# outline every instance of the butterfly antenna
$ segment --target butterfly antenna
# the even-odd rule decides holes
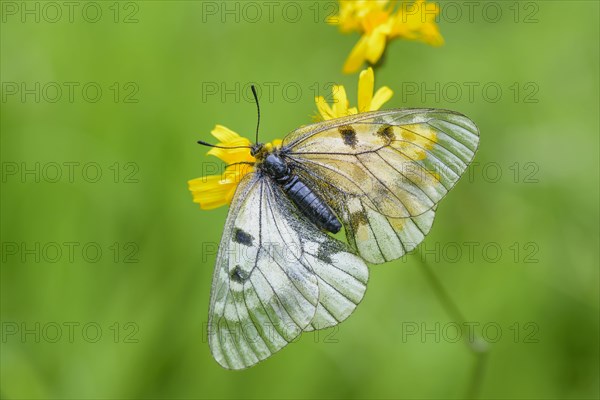
[[[257,108],[257,112],[258,116],[255,139],[256,137],[255,143],[258,143],[258,138],[260,122],[260,108],[259,104],[258,97],[255,86],[251,84],[251,89],[254,97]],[[251,148],[253,146],[234,146],[230,147],[215,145],[206,142],[198,139],[197,143],[204,146],[216,148],[227,149]]]
[[[257,114],[258,116],[257,121],[256,134],[255,139],[255,143],[258,143],[259,130],[260,122],[260,109],[259,102],[256,90],[254,85],[251,85],[251,89],[254,97],[257,108]]]
[[[227,149],[235,149],[246,148],[250,148],[250,146],[229,146],[231,147],[226,146],[222,146],[211,144],[201,140],[198,140],[197,143],[204,146],[216,148]]]

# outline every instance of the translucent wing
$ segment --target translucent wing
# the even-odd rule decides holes
[[[456,183],[473,158],[478,145],[479,133],[474,123],[463,115],[451,111],[430,109],[404,109],[359,114],[302,127],[288,135],[283,142],[283,152],[297,174],[310,184],[317,187],[342,220],[349,241],[368,262],[379,263],[399,258],[420,243],[431,228],[436,205]]]
[[[233,200],[222,237],[214,273],[209,314],[209,344],[214,357],[224,368],[239,369],[248,367],[268,357],[296,338],[305,330],[319,329],[334,325],[348,317],[363,297],[368,279],[368,271],[365,263],[344,244],[319,231],[312,223],[299,216],[295,207],[272,181],[256,172],[248,175],[240,182]]]

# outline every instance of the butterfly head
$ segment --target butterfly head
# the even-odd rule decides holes
[[[289,170],[287,164],[281,155],[281,149],[278,140],[270,143],[257,143],[251,146],[250,154],[257,160],[255,166],[270,176],[277,179],[288,175]]]
[[[256,143],[252,145],[250,149],[250,153],[252,157],[259,158],[259,153],[260,155],[263,151],[265,147],[266,146],[262,143]]]
[[[266,156],[272,153],[278,154],[282,152],[282,142],[280,139],[276,139],[271,142],[265,143],[256,143],[250,146],[250,155],[258,161],[265,160]]]

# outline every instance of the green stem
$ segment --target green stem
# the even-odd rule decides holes
[[[434,273],[430,265],[426,262],[425,258],[421,252],[417,249],[416,254],[420,262],[421,268],[432,288],[436,296],[451,319],[458,323],[461,334],[470,352],[476,357],[474,366],[466,397],[470,399],[474,399],[478,397],[479,392],[484,376],[486,362],[489,349],[487,342],[479,335],[473,331],[465,335],[465,329],[467,322],[464,315]]]

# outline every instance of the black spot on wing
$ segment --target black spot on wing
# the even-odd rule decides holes
[[[393,127],[390,125],[384,125],[379,128],[375,134],[377,136],[381,138],[384,142],[384,143],[388,144],[395,140],[395,135],[393,131]]]
[[[353,148],[355,148],[357,141],[356,132],[353,127],[349,126],[350,125],[347,125],[338,127],[340,133],[345,144]]]
[[[346,251],[344,245],[340,242],[332,240],[328,240],[319,244],[317,252],[316,257],[321,260],[329,264],[333,263],[331,256],[337,253]]]
[[[319,246],[317,254],[317,258],[329,264],[332,264],[332,261],[330,257],[331,253],[325,246]]]
[[[244,245],[250,247],[253,245],[253,236],[242,230],[238,228],[234,229],[233,241]]]
[[[368,219],[366,214],[364,211],[361,211],[350,214],[350,224],[353,230],[356,231],[360,225],[367,225],[368,223]]]
[[[239,265],[236,265],[230,274],[230,278],[234,281],[238,283],[243,283],[248,277],[247,273],[241,269]]]

